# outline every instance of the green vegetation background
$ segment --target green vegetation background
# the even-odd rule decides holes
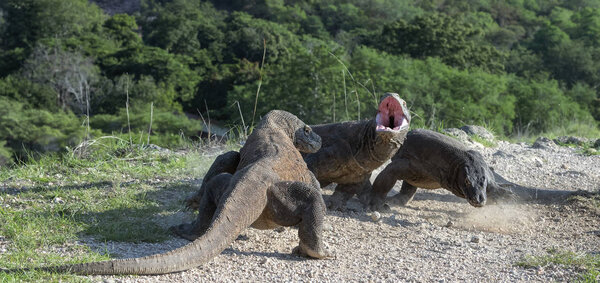
[[[26,157],[32,152],[61,151],[85,138],[111,134],[126,136],[131,131],[135,139],[146,141],[152,114],[152,142],[164,145],[177,144],[182,138],[197,136],[202,127],[200,121],[187,119],[190,114],[224,122],[226,127],[247,126],[273,108],[289,110],[310,124],[372,117],[379,96],[386,91],[398,92],[408,103],[414,118],[413,125],[435,128],[481,123],[500,135],[514,136],[559,130],[586,135],[597,135],[600,118],[600,0],[520,0],[500,1],[438,0],[308,1],[258,0],[254,1],[142,0],[140,10],[132,14],[109,15],[87,0],[2,0],[0,4],[0,164]]]

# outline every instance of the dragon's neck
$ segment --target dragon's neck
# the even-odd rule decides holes
[[[357,162],[364,168],[369,169],[369,171],[376,169],[388,160],[395,154],[400,147],[403,141],[404,135],[400,134],[393,136],[387,136],[376,133],[376,125],[374,120],[365,121],[365,122],[360,130],[360,140],[359,145],[354,155]]]

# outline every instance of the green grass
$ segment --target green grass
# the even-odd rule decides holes
[[[0,253],[0,268],[23,268],[95,261],[111,258],[104,252],[90,250],[81,240],[133,242],[160,242],[170,238],[164,221],[183,208],[182,201],[196,189],[191,182],[191,178],[202,178],[215,156],[205,156],[200,150],[190,148],[184,154],[168,153],[145,149],[117,139],[107,139],[88,148],[80,158],[74,149],[63,155],[47,155],[0,171],[0,246],[4,241],[7,251]],[[85,278],[66,274],[53,274],[37,271],[29,271],[22,273],[0,273],[0,282],[43,281],[85,281]]]
[[[580,282],[598,282],[600,279],[600,255],[593,255],[580,253],[576,253],[569,251],[548,250],[547,254],[534,256],[530,255],[524,257],[514,265],[526,268],[530,268],[543,267],[551,264],[574,268],[576,268],[582,271],[577,279]]]
[[[584,146],[579,152],[584,155],[592,156],[593,155],[600,155],[600,150],[589,146]]]
[[[470,137],[472,140],[481,144],[485,147],[496,147],[497,145],[498,144],[494,141],[490,141],[480,137],[481,136],[475,135],[471,135]]]
[[[574,121],[562,126],[558,126],[550,130],[540,133],[532,133],[525,131],[513,135],[508,137],[508,140],[512,142],[522,142],[533,143],[538,137],[543,136],[552,139],[562,136],[573,136],[582,137],[594,140],[600,138],[600,127],[597,125],[592,123],[588,123]]]

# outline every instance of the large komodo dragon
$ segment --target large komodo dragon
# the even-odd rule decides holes
[[[375,180],[367,201],[371,210],[381,210],[385,204],[386,196],[398,180],[404,180],[399,193],[389,199],[391,203],[406,205],[413,197],[418,187],[428,189],[445,188],[460,198],[466,198],[471,205],[478,207],[485,205],[486,201],[498,202],[505,201],[552,200],[558,198],[565,198],[569,195],[581,193],[580,191],[576,192],[528,188],[509,182],[494,172],[488,167],[480,153],[466,148],[462,143],[455,139],[433,131],[422,129],[417,129],[409,132],[403,146],[392,159],[391,163],[387,165]]]
[[[345,210],[346,202],[356,194],[370,191],[371,184],[369,179],[373,170],[381,166],[395,154],[402,144],[408,131],[411,119],[406,102],[395,93],[386,93],[382,98],[379,104],[377,113],[375,118],[370,120],[325,124],[312,126],[313,130],[322,137],[322,149],[315,153],[303,154],[308,167],[314,174],[323,187],[331,183],[337,183],[335,191],[328,201],[328,208],[334,210]]]
[[[275,110],[268,113],[250,136],[240,151],[240,158],[237,170],[233,175],[227,173],[216,175],[208,181],[200,206],[200,213],[196,222],[199,225],[210,223],[199,237],[189,244],[169,252],[139,258],[123,259],[53,267],[39,268],[43,270],[70,272],[80,274],[161,274],[181,271],[201,265],[220,253],[237,238],[240,232],[250,226],[261,229],[298,225],[300,244],[295,250],[302,254],[317,258],[329,257],[324,247],[321,236],[325,207],[320,191],[298,150],[306,152],[315,152],[321,147],[321,138],[295,116],[287,112]],[[207,194],[214,194],[219,202],[215,202]]]
[[[345,209],[346,202],[357,193],[369,191],[371,184],[369,180],[372,171],[381,166],[394,155],[403,143],[409,128],[411,117],[406,106],[406,102],[395,93],[385,93],[380,102],[376,118],[369,120],[345,122],[311,126],[314,132],[321,136],[323,145],[317,153],[303,153],[304,159],[309,167],[323,187],[331,183],[337,183],[336,190],[328,201],[330,209],[339,210]],[[239,159],[239,152],[231,151],[217,157],[215,161],[205,176],[200,190],[185,201],[188,208],[198,209],[207,180],[223,172],[232,174],[237,170]],[[174,231],[187,239],[191,237],[198,231],[187,233],[180,228]]]

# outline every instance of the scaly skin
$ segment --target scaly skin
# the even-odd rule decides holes
[[[378,175],[373,184],[373,188],[367,199],[368,205],[371,210],[380,210],[384,208],[387,194],[398,180],[404,180],[399,193],[388,199],[392,204],[406,205],[413,197],[418,187],[426,189],[445,188],[457,196],[466,199],[472,205],[476,207],[484,206],[488,200],[495,203],[504,201],[504,202],[536,200],[548,200],[566,197],[580,192],[574,192],[528,188],[519,186],[506,180],[491,170],[478,152],[468,149],[461,143],[455,139],[433,131],[422,129],[417,129],[409,132],[403,146],[392,159],[391,163]]]
[[[304,163],[298,150],[313,152],[320,148],[321,140],[313,131],[295,116],[287,112],[275,110],[268,113],[250,136],[240,151],[240,160],[234,174],[226,173],[218,174],[209,181],[224,186],[215,191],[205,189],[205,194],[212,193],[214,197],[201,198],[199,220],[209,219],[205,214],[211,214],[209,223],[197,223],[206,226],[203,234],[187,245],[169,252],[139,258],[123,259],[53,267],[39,268],[43,270],[69,272],[81,274],[161,274],[182,271],[205,263],[220,253],[235,240],[241,231],[250,226],[263,229],[298,225],[300,242],[297,252],[316,258],[322,258],[331,256],[324,248],[321,237],[325,206],[318,187],[312,184],[314,178]]]
[[[488,184],[494,181],[489,176],[489,170],[482,157],[479,153],[469,150],[455,139],[433,131],[421,129],[409,131],[403,146],[392,159],[391,163],[378,175],[373,184],[373,189],[369,197],[369,205],[372,210],[381,209],[384,203],[387,194],[398,180],[404,180],[400,193],[393,199],[402,205],[406,205],[413,197],[418,187],[428,189],[445,188],[457,196],[468,200],[471,205],[478,207],[486,205]],[[488,190],[493,191],[498,186],[491,186]]]
[[[345,210],[347,201],[356,194],[370,191],[371,185],[369,179],[373,170],[379,167],[395,154],[402,144],[409,129],[410,115],[405,103],[396,93],[387,93],[382,97],[378,110],[378,116],[371,120],[336,123],[312,126],[313,130],[322,137],[323,147],[317,153],[303,154],[308,167],[314,174],[323,187],[331,183],[337,184],[334,194],[328,199],[328,208],[334,210]],[[391,99],[395,101],[391,107],[397,111],[401,110],[403,117],[396,115],[395,121],[405,118],[407,123],[396,130],[388,129],[384,131],[378,129],[378,125],[385,124],[387,117],[391,112],[386,108]]]

